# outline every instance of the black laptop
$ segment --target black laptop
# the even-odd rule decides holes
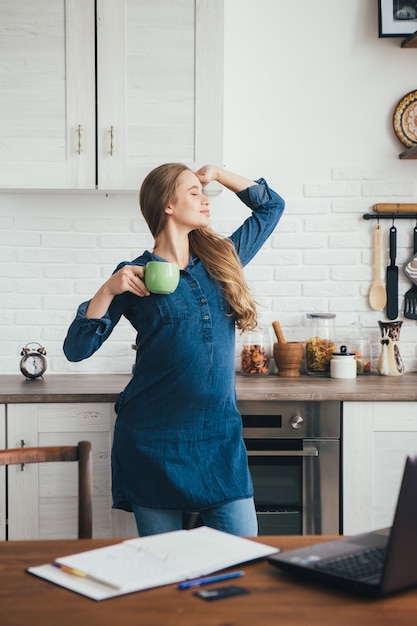
[[[270,564],[289,573],[306,577],[312,580],[336,585],[350,591],[368,596],[381,597],[413,587],[417,586],[417,457],[408,456],[406,460],[405,468],[392,527],[320,543],[308,547],[280,552],[267,558]]]

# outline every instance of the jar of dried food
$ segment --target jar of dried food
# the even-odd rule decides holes
[[[357,367],[357,375],[367,374],[371,372],[371,345],[369,340],[364,338],[354,338],[350,340],[349,347],[355,354],[356,363]]]
[[[367,374],[371,372],[372,362],[372,350],[370,341],[365,332],[360,322],[353,322],[351,325],[351,330],[350,337],[346,341],[349,351],[355,353],[355,356],[357,368],[357,376]]]
[[[244,334],[241,355],[241,373],[245,375],[268,375],[270,370],[270,358],[271,344],[270,335],[267,329],[260,329],[256,331],[249,332]]]
[[[332,355],[336,350],[334,324],[335,314],[331,313],[307,313],[307,330],[305,351],[306,361],[306,371],[308,375],[325,376],[330,376],[330,362]]]

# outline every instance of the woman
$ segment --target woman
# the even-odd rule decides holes
[[[235,329],[248,330],[257,327],[256,306],[245,282],[241,267],[249,262],[273,231],[284,209],[284,200],[261,179],[255,182],[211,165],[204,166],[195,174],[183,164],[170,163],[149,172],[140,189],[140,207],[155,241],[153,252],[146,251],[132,262],[122,262],[89,302],[81,304],[64,343],[64,352],[70,361],[79,361],[92,355],[109,336],[123,314],[137,331],[137,356],[132,379],[120,396],[116,405],[117,416],[112,453],[112,484],[114,507],[134,512],[140,536],[181,529],[183,512],[199,512],[206,525],[237,535],[253,536],[258,533],[252,485],[242,433],[242,425],[235,398]],[[229,238],[220,237],[209,228],[209,201],[202,189],[213,180],[234,192],[253,212]],[[167,295],[150,294],[143,281],[145,264],[151,260],[174,262],[180,266],[180,282],[174,293]]]

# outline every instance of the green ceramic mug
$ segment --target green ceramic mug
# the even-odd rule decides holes
[[[145,284],[149,291],[153,293],[166,295],[174,292],[178,285],[180,275],[179,266],[174,263],[155,261],[150,261],[144,268],[145,273],[144,280]]]

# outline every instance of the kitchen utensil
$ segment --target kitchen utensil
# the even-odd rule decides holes
[[[278,370],[277,375],[280,377],[296,377],[300,376],[300,368],[302,361],[304,350],[304,346],[302,342],[287,342],[283,343],[279,342],[275,342],[273,348],[273,356]]]
[[[411,319],[417,319],[417,286],[413,283],[412,287],[405,293],[404,298],[404,317]],[[414,256],[417,252],[417,224],[413,231],[413,248]]]
[[[287,343],[284,335],[279,322],[275,320],[272,324],[275,334],[277,338],[278,342],[283,344]]]
[[[386,314],[389,320],[393,320],[397,318],[398,314],[398,268],[395,264],[396,254],[396,249],[397,229],[393,224],[390,228],[389,247],[390,263],[386,271],[386,287],[387,297]]]
[[[403,270],[405,274],[409,279],[412,283],[417,285],[417,254],[414,254],[407,262],[404,267]]]
[[[386,290],[381,279],[381,228],[379,224],[375,224],[374,233],[374,280],[369,293],[369,303],[372,309],[377,310],[381,310],[385,307],[387,298]]]

